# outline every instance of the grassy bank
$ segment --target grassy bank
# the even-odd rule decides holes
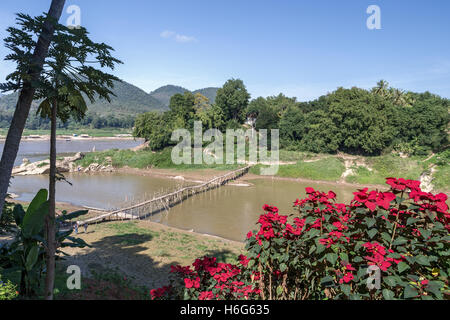
[[[118,134],[132,134],[132,129],[114,128],[93,129],[87,128],[83,128],[79,129],[57,129],[57,135],[70,135],[76,134],[80,135],[83,134],[87,134],[92,137],[113,137]],[[31,130],[25,129],[23,135],[23,136],[36,135],[49,135],[51,130]],[[0,136],[6,136],[8,129],[0,128]]]
[[[143,169],[150,168],[158,168],[184,170],[210,169],[225,170],[232,170],[238,168],[240,165],[214,164],[210,165],[206,164],[182,164],[178,165],[174,164],[171,158],[171,148],[167,148],[159,152],[153,152],[149,150],[141,150],[137,151],[127,150],[116,150],[118,149],[89,153],[82,159],[76,162],[77,164],[86,167],[92,163],[105,164],[105,165],[111,163],[114,167],[121,168],[127,166],[133,168]]]
[[[431,157],[411,157],[405,158],[392,154],[370,157],[338,155],[314,154],[310,153],[280,150],[280,165],[278,171],[275,175],[279,177],[297,178],[326,181],[343,181],[362,185],[373,184],[380,184],[384,185],[386,177],[401,177],[408,179],[418,180],[422,174],[433,170],[433,183],[435,190],[444,191],[450,190],[450,152],[446,151]],[[88,153],[84,159],[77,161],[80,166],[87,167],[91,162],[105,165],[110,164],[118,168],[126,166],[139,169],[154,168],[175,169],[185,171],[203,169],[234,170],[240,165],[213,164],[209,165],[185,164],[177,165],[172,162],[171,155],[171,148],[158,152],[147,150],[132,151],[128,150],[111,150],[100,152]],[[250,171],[254,174],[260,174],[261,165],[255,165]],[[352,171],[342,180],[343,174],[347,169]]]
[[[322,159],[314,160],[298,161],[296,164],[280,165],[276,176],[282,177],[299,178],[314,180],[331,181],[338,181],[345,169],[343,162],[339,159],[334,157],[327,157]],[[261,165],[258,165],[251,168],[250,173],[259,174]]]
[[[424,158],[403,158],[393,155],[382,155],[384,156],[372,157],[368,157],[364,158],[365,166],[351,166],[355,173],[348,176],[346,181],[351,183],[368,184],[385,184],[385,177],[401,177],[407,179],[411,179],[418,180],[425,169],[424,165],[421,162]]]

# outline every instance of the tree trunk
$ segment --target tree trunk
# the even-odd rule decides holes
[[[45,294],[45,299],[49,300],[53,300],[53,294],[55,274],[55,257],[56,251],[55,232],[56,234],[55,222],[56,212],[55,214],[56,204],[55,196],[56,190],[56,136],[57,114],[57,103],[53,103],[51,111],[51,127],[50,150],[50,163],[49,186],[49,213],[46,217],[46,221],[45,228],[47,244],[46,253],[46,265]]]
[[[19,147],[20,142],[22,135],[28,116],[35,91],[31,83],[37,80],[40,75],[54,31],[54,26],[49,18],[45,23],[42,31],[38,39],[33,55],[33,65],[29,67],[28,74],[31,76],[29,81],[24,81],[23,88],[20,93],[12,121],[10,125],[6,139],[0,164],[0,218],[1,216],[10,180],[12,171]],[[48,17],[59,21],[66,0],[52,0],[51,6],[48,13]]]

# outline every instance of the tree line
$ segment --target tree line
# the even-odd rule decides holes
[[[376,155],[394,150],[408,154],[423,155],[433,151],[440,151],[448,146],[449,100],[427,92],[422,93],[406,92],[389,86],[387,82],[382,80],[370,90],[355,87],[347,89],[341,87],[330,93],[308,102],[300,102],[281,93],[277,96],[259,97],[250,101],[250,95],[241,79],[230,79],[218,90],[215,103],[211,104],[203,95],[188,93],[174,95],[170,101],[169,112],[149,112],[137,116],[135,124],[134,136],[148,139],[151,149],[158,150],[171,145],[170,136],[173,130],[179,128],[192,129],[194,121],[201,121],[204,129],[215,128],[221,130],[228,128],[240,128],[245,124],[254,126],[256,130],[265,129],[280,129],[280,146],[286,149],[319,153],[332,153],[343,152],[364,155]]]
[[[85,116],[85,117],[79,120],[70,117],[66,122],[58,122],[57,127],[61,129],[92,128],[90,129],[113,128],[132,128],[135,121],[135,116],[131,115],[122,115],[124,114],[114,115],[110,114],[106,115],[101,115],[94,111],[88,111]],[[50,120],[47,118],[43,118],[39,115],[31,112],[25,125],[25,129],[34,130],[50,130]],[[8,128],[13,118],[13,113],[11,112],[0,111],[0,128]]]

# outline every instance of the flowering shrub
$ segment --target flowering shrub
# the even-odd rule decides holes
[[[239,256],[240,266],[217,263],[215,259],[206,257],[195,261],[192,267],[172,267],[171,286],[151,291],[154,298],[203,299],[393,299],[443,299],[446,294],[448,298],[449,248],[449,214],[446,195],[422,192],[419,181],[390,178],[386,178],[391,190],[386,192],[364,189],[358,190],[350,204],[337,203],[335,192],[324,193],[306,187],[307,198],[295,201],[296,214],[290,216],[280,215],[276,207],[267,205],[263,207],[265,212],[258,220],[259,230],[248,233],[246,243],[247,257]]]
[[[245,267],[248,262],[244,256],[239,256],[240,266],[231,264],[222,263],[218,263],[214,257],[204,257],[201,259],[196,259],[191,268],[190,266],[185,267],[179,266],[171,266],[171,285],[154,290],[150,292],[152,299],[193,299],[197,300],[226,299],[253,299],[258,298],[259,290],[253,288],[252,284],[249,284],[243,281],[248,279]]]
[[[1,275],[0,277],[0,300],[11,300],[15,299],[18,295],[19,294],[15,285],[8,280],[9,281],[3,282],[1,279]]]

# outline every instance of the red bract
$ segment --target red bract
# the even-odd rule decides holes
[[[214,297],[213,293],[211,292],[213,291],[204,291],[199,294],[199,300],[212,300]]]
[[[194,280],[187,278],[184,279],[185,287],[188,288],[194,288],[198,289],[200,286],[200,278],[198,277]]]
[[[160,298],[164,296],[170,292],[171,288],[171,286],[163,286],[162,288],[154,289],[153,288],[150,292],[151,297],[152,301],[154,299]]]
[[[353,280],[354,278],[353,274],[351,272],[347,272],[340,280],[339,282],[342,283],[347,283]]]
[[[241,254],[240,256],[239,254],[238,260],[245,268],[248,264],[249,260],[246,256]]]

